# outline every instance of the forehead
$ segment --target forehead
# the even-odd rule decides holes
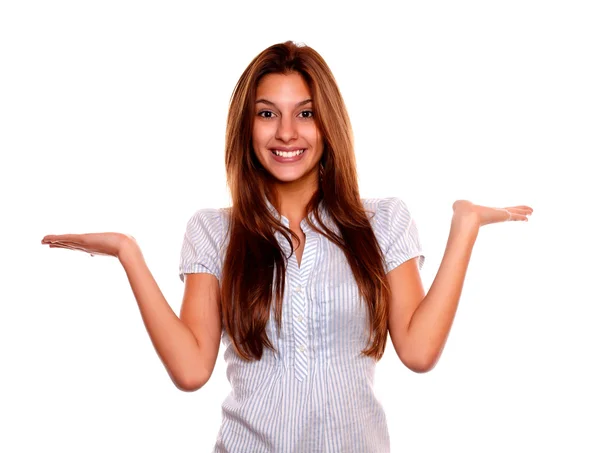
[[[287,100],[297,102],[310,98],[311,94],[308,85],[302,76],[296,72],[286,74],[270,74],[263,76],[257,86],[256,99],[264,98],[274,102],[286,102]]]

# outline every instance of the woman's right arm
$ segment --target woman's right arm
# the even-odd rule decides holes
[[[140,249],[135,240],[127,240],[119,252],[118,257],[125,270],[145,325],[157,353],[176,387],[184,391],[197,391],[209,380],[215,365],[218,353],[221,333],[221,325],[219,311],[220,294],[218,280],[214,275],[202,273],[194,274],[186,274],[184,295],[181,310],[181,318],[178,317],[167,302],[146,264]]]

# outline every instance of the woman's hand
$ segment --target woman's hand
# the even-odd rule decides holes
[[[476,205],[466,200],[457,200],[453,205],[454,217],[471,217],[475,219],[479,226],[507,221],[528,221],[527,216],[532,215],[533,209],[525,205],[503,208],[496,208]]]
[[[109,233],[68,234],[62,235],[48,235],[43,238],[41,244],[48,244],[50,248],[62,248],[82,251],[91,254],[91,256],[98,255],[114,256],[118,258],[128,244],[137,242],[132,236],[120,233],[107,232]]]

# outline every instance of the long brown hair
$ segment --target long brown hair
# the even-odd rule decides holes
[[[238,355],[247,361],[261,358],[264,346],[275,350],[265,331],[271,312],[271,302],[275,299],[275,318],[279,333],[281,327],[282,307],[287,259],[276,238],[275,231],[282,233],[293,251],[291,235],[298,239],[296,234],[277,220],[270,211],[266,200],[275,201],[272,205],[277,206],[277,195],[272,188],[270,176],[257,159],[252,149],[252,133],[257,85],[262,77],[271,73],[285,74],[295,72],[302,76],[310,89],[314,107],[315,120],[323,139],[322,176],[317,190],[307,206],[308,212],[314,214],[318,227],[307,217],[308,224],[339,246],[344,252],[370,316],[370,346],[361,352],[378,360],[383,356],[387,338],[390,290],[386,278],[383,263],[383,255],[360,199],[351,125],[344,102],[333,75],[323,58],[312,48],[289,41],[266,48],[246,68],[235,87],[231,99],[227,122],[225,159],[228,185],[232,198],[229,227],[229,243],[224,262],[221,290],[221,315],[224,326]],[[319,202],[327,210],[339,233],[327,227],[319,215]]]

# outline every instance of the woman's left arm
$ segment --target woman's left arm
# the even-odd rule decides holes
[[[518,206],[500,209],[476,205],[466,200],[457,200],[453,206],[453,214],[447,246],[439,269],[429,290],[425,296],[419,273],[416,259],[409,260],[388,273],[388,280],[391,290],[390,310],[388,324],[391,339],[399,358],[410,369],[416,372],[426,372],[431,370],[439,360],[448,336],[457,309],[473,247],[481,226],[510,220],[527,221],[527,216],[534,212],[529,206]]]

